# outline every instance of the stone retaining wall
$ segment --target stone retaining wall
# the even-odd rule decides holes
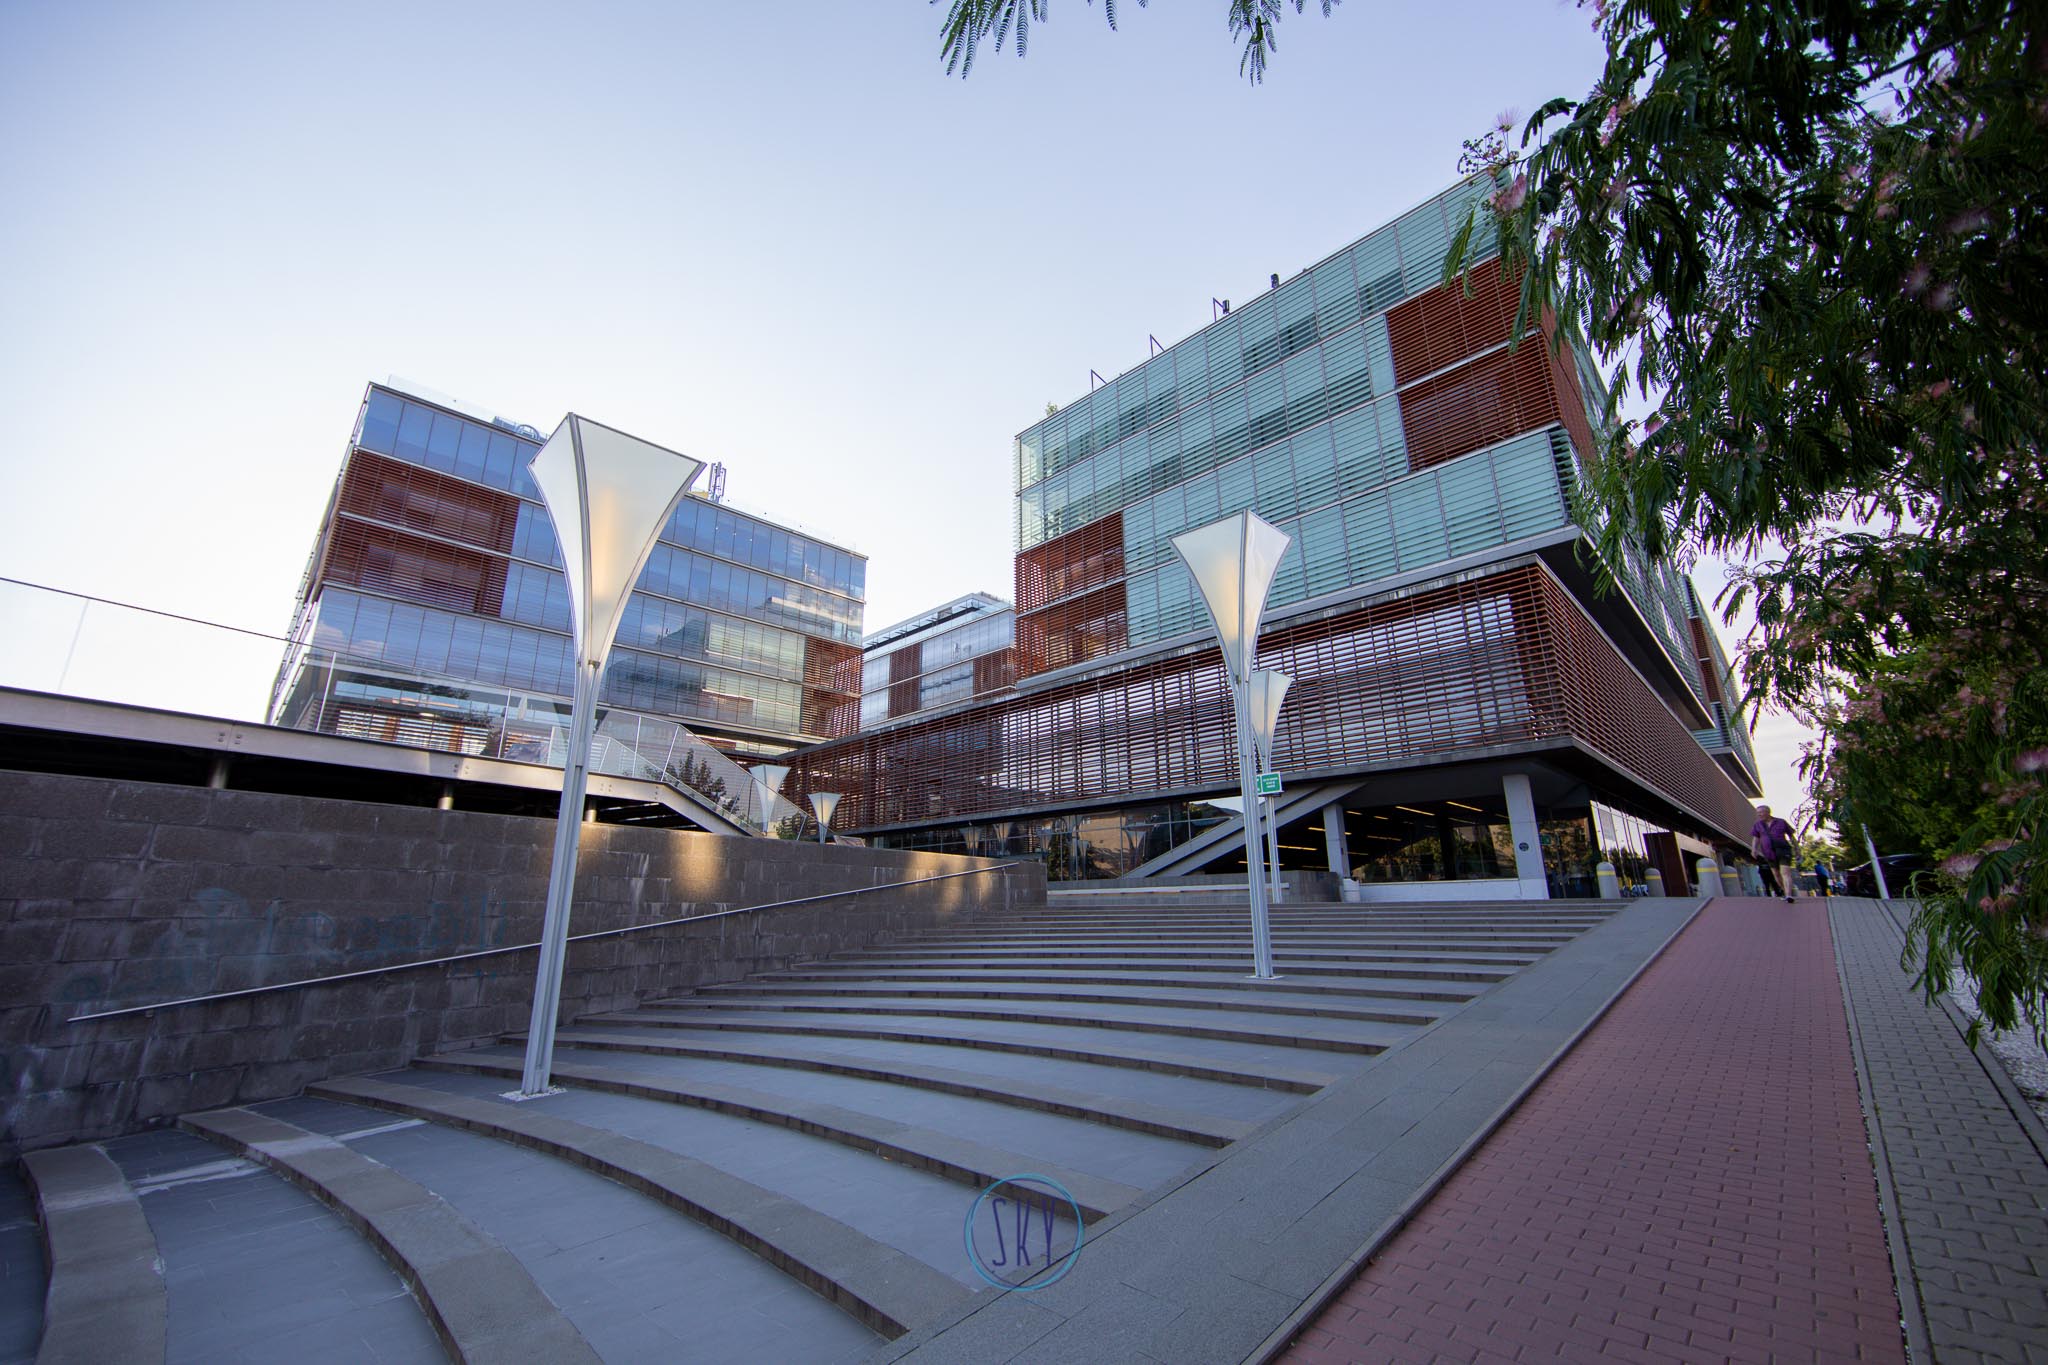
[[[422,1053],[489,1039],[527,1026],[536,956],[532,949],[356,980],[87,1023],[67,1023],[75,1015],[523,943],[539,938],[554,824],[548,820],[56,775],[2,773],[0,789],[0,1154],[133,1131],[191,1110],[289,1095],[321,1077],[397,1067]],[[572,945],[562,995],[564,1019],[880,941],[980,910],[1044,903],[1043,868],[980,859],[605,825],[583,826],[574,934],[991,867],[979,875]]]

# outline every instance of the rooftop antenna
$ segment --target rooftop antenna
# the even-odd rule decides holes
[[[1223,315],[1228,315],[1231,303],[1227,300],[1220,300],[1212,297],[1212,321]]]
[[[1280,278],[1276,271],[1270,275],[1270,287],[1275,289],[1279,288]]]
[[[1148,334],[1148,340],[1151,348],[1148,353],[1148,357],[1161,353],[1166,349],[1157,339],[1155,335]]]
[[[726,467],[721,463],[714,463],[710,466],[707,493],[709,500],[714,503],[722,503],[726,489]]]
[[[1090,376],[1090,390],[1091,392],[1099,385],[1106,384],[1109,382],[1091,367],[1089,372]]]

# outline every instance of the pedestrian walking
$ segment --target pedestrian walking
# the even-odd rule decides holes
[[[1823,860],[1815,864],[1814,873],[1818,893],[1824,900],[1832,895],[1832,875],[1831,870]]]
[[[1770,894],[1782,896],[1788,904],[1794,901],[1784,869],[1793,851],[1794,834],[1788,823],[1780,817],[1774,817],[1768,804],[1757,808],[1758,817],[1751,831],[1751,854],[1756,861],[1766,889]]]

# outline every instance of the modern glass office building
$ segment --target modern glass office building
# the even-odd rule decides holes
[[[846,792],[837,823],[885,844],[1042,856],[1056,878],[1241,869],[1232,819],[1200,799],[1236,789],[1229,703],[1206,615],[1171,537],[1250,507],[1293,538],[1269,600],[1259,662],[1295,679],[1278,731],[1275,762],[1288,778],[1282,851],[1287,867],[1338,872],[1364,884],[1500,895],[1584,894],[1603,855],[1633,878],[1651,865],[1681,877],[1682,853],[1741,841],[1758,781],[1746,737],[1726,719],[1726,658],[1688,582],[1664,565],[1599,562],[1569,496],[1605,404],[1594,367],[1537,326],[1512,339],[1518,284],[1485,262],[1463,288],[1439,283],[1448,241],[1486,185],[1470,180],[1420,206],[1023,431],[1016,439],[1014,687],[935,713],[864,704],[861,734],[798,754],[798,785]]]
[[[903,622],[871,633],[864,642],[860,718],[862,729],[1006,691],[1015,681],[1014,643],[1015,614],[1011,604],[989,594],[977,593],[960,597]]]
[[[300,591],[293,639],[273,696],[272,721],[280,724],[478,754],[545,760],[560,742],[572,679],[569,602],[556,537],[526,466],[545,438],[541,432],[435,397],[374,383],[367,390]],[[858,721],[865,559],[855,552],[692,493],[665,527],[626,610],[603,680],[604,732],[612,741],[674,757],[679,728],[740,760],[773,759],[800,745],[854,733]]]

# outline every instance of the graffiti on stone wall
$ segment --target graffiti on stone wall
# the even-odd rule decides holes
[[[191,896],[191,912],[178,914],[146,950],[113,964],[78,971],[58,985],[57,1000],[68,1003],[162,1000],[280,983],[314,976],[386,966],[505,946],[510,926],[504,901],[492,893],[477,893],[454,900],[434,900],[417,909],[339,917],[317,910],[295,910],[279,897],[259,906],[229,887],[207,887]],[[508,970],[504,957],[490,957],[450,965],[449,975],[492,978]]]

